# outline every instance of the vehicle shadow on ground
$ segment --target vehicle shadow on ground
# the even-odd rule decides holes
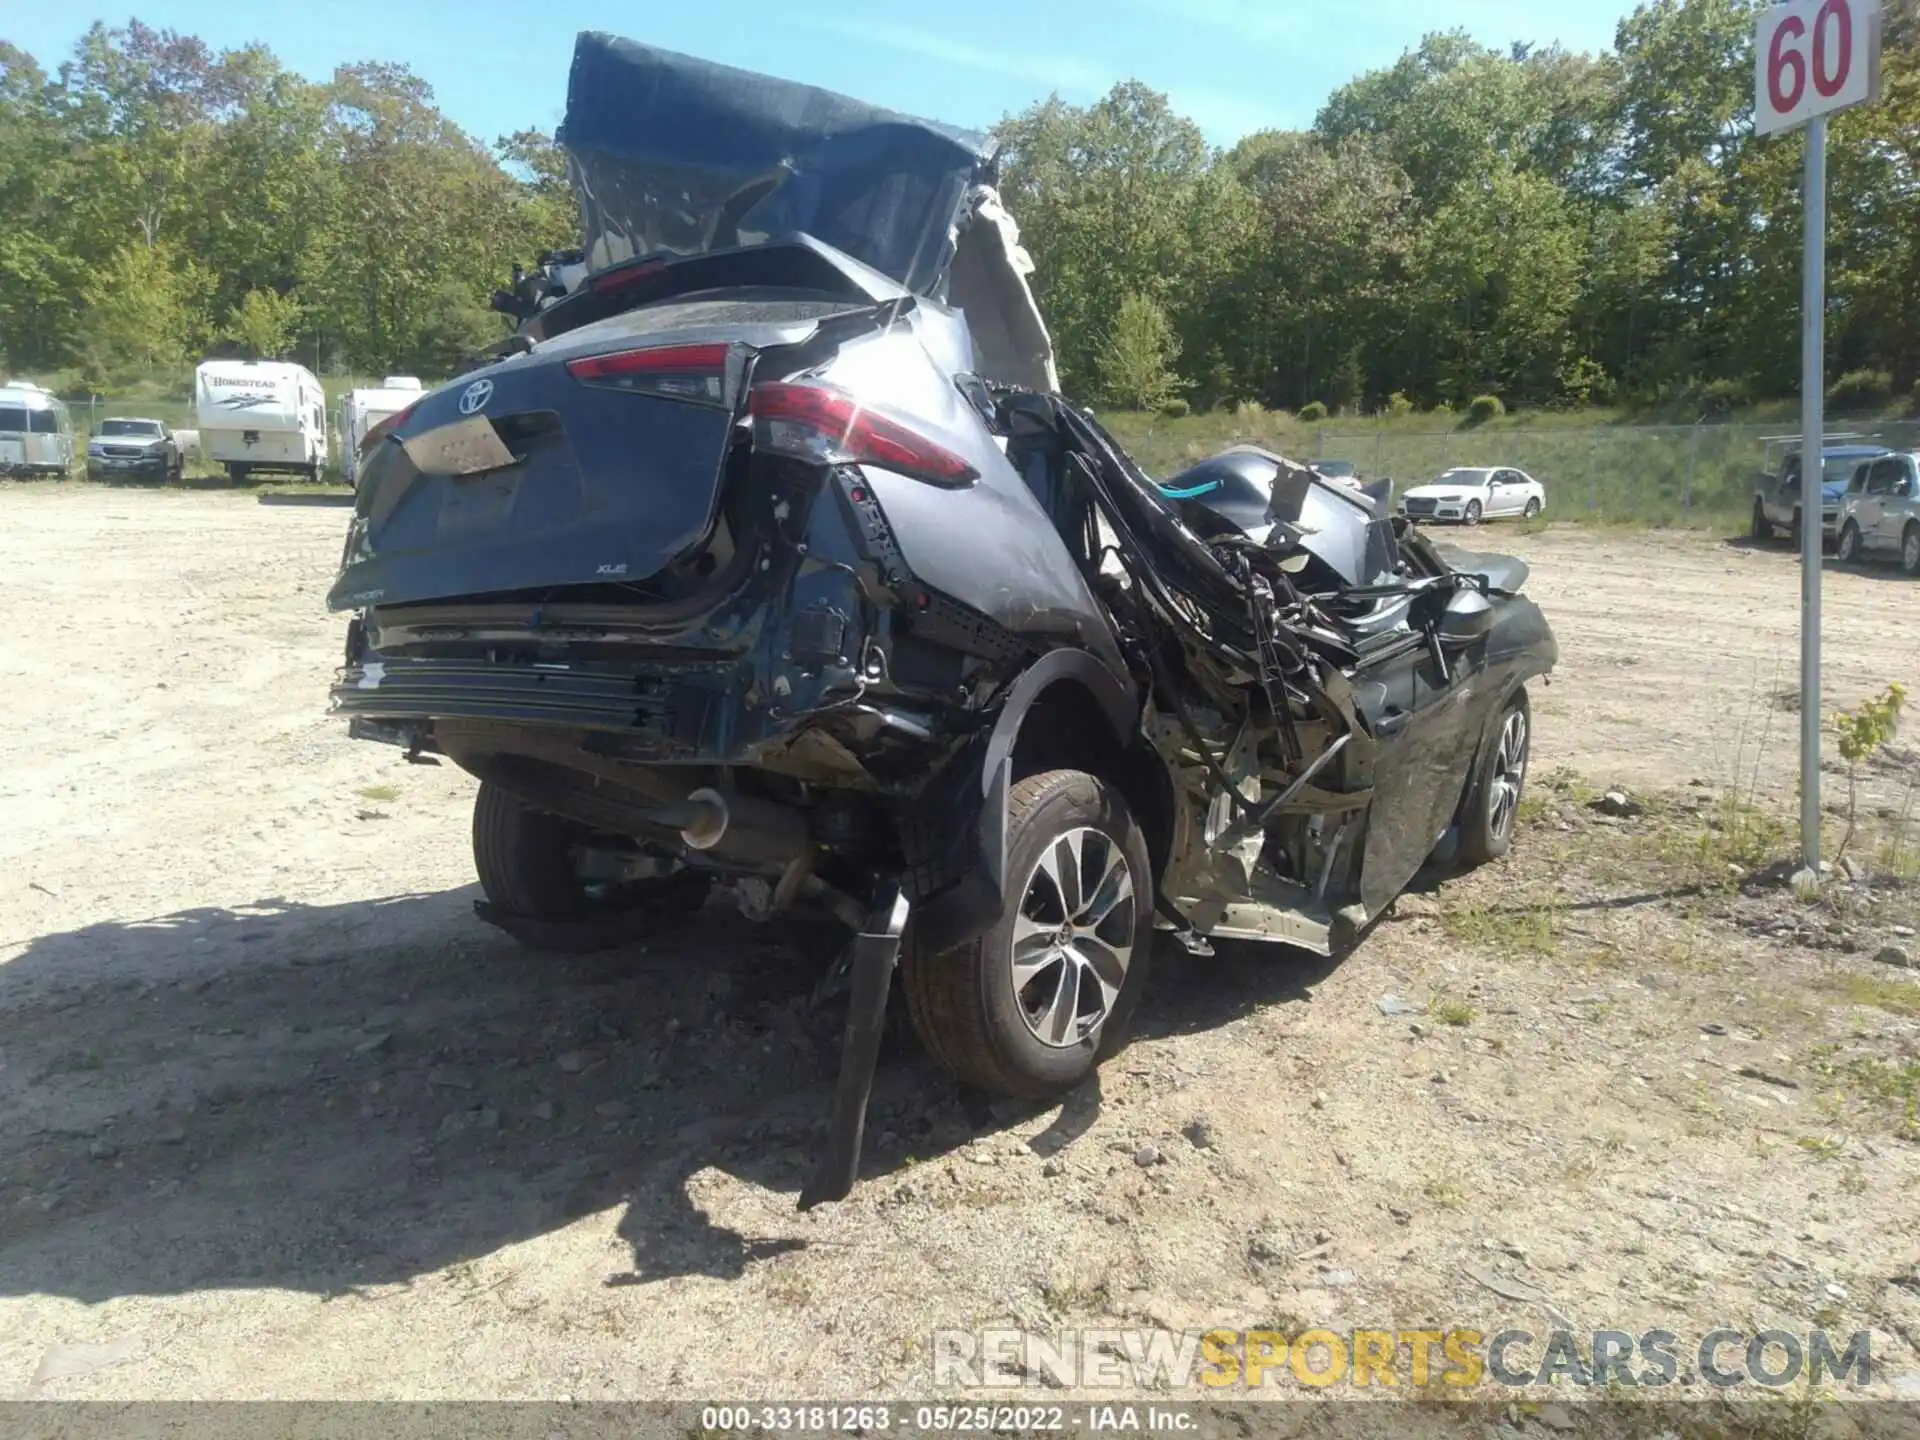
[[[1878,580],[1905,582],[1911,579],[1900,570],[1897,555],[1877,552],[1871,558],[1850,563],[1838,560],[1831,541],[1823,545],[1822,570],[1826,573],[1854,574]],[[1776,555],[1797,565],[1799,558],[1799,549],[1784,538],[1762,541],[1747,534],[1724,537],[1722,542],[1727,548],[1764,554]]]
[[[425,1279],[614,1208],[624,1253],[610,1254],[602,1285],[644,1284],[681,1274],[737,1279],[761,1259],[806,1246],[829,1221],[792,1209],[826,1129],[844,1009],[811,997],[839,935],[804,923],[757,927],[714,907],[666,924],[647,944],[592,956],[535,956],[473,917],[473,888],[328,907],[265,901],[242,910],[205,908],[142,922],[101,924],[33,939],[0,973],[0,1294],[48,1294],[82,1300],[255,1286],[336,1295]],[[1300,1001],[1334,963],[1272,947],[1223,945],[1215,958],[1190,957],[1163,937],[1135,1033],[1146,1040],[1213,1028],[1265,1005]],[[1044,1112],[968,1099],[896,1032],[884,1057],[870,1116],[862,1186]],[[718,1222],[697,1200],[695,1177],[711,1168],[765,1191],[752,1228]],[[1074,1143],[1100,1114],[1098,1081],[1067,1099],[1031,1145],[1046,1154]]]

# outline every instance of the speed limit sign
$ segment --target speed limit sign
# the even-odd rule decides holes
[[[1878,0],[1795,0],[1760,13],[1756,34],[1755,133],[1763,135],[1791,129],[1812,118],[1878,99],[1881,14]]]
[[[1755,132],[1764,136],[1806,126],[1802,199],[1803,241],[1800,499],[1795,512],[1801,541],[1800,825],[1803,868],[1796,880],[1818,887],[1821,816],[1820,603],[1823,533],[1825,529],[1824,310],[1827,115],[1879,98],[1880,0],[1794,0],[1759,13],[1755,35]]]

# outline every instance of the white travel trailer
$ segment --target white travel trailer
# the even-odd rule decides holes
[[[318,379],[303,366],[278,362],[217,360],[202,363],[196,371],[195,394],[201,454],[210,461],[224,466],[233,480],[242,481],[255,471],[294,472],[316,480],[326,463],[328,450],[324,392]]]
[[[350,485],[357,485],[359,451],[374,426],[418,401],[424,393],[422,383],[416,376],[386,376],[379,388],[360,388],[349,391],[340,404],[338,428],[340,443],[342,475]]]
[[[10,380],[0,387],[0,474],[33,474],[65,476],[70,473],[75,457],[74,431],[67,406],[48,390],[31,382]]]

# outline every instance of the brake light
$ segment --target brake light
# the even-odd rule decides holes
[[[941,485],[962,486],[977,478],[977,472],[967,461],[902,424],[865,407],[847,392],[821,384],[774,382],[755,386],[748,398],[748,412],[754,423],[755,447],[819,463],[834,464],[869,463]]]
[[[588,280],[588,289],[597,294],[612,294],[631,287],[662,272],[667,268],[665,260],[654,259],[620,266],[597,273]]]
[[[646,348],[578,358],[566,363],[568,374],[583,383],[644,393],[666,398],[716,405],[727,404],[727,378],[731,349],[726,343]]]

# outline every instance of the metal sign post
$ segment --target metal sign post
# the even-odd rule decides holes
[[[1824,263],[1826,119],[1818,115],[1807,126],[1803,192],[1804,226],[1802,341],[1802,436],[1800,473],[1802,593],[1800,676],[1800,833],[1803,866],[1818,877],[1820,857],[1820,629],[1824,494]]]
[[[1824,514],[1824,274],[1826,115],[1879,98],[1880,0],[1793,0],[1762,12],[1757,19],[1755,54],[1755,132],[1763,136],[1807,126],[1803,196],[1804,232],[1799,506],[1802,574],[1800,792],[1801,853],[1804,866],[1817,880],[1820,860],[1820,601]]]

